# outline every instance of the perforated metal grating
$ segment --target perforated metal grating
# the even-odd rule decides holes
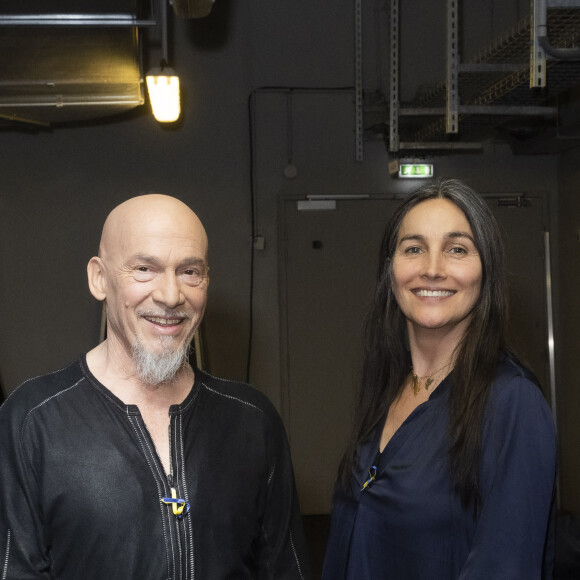
[[[469,64],[503,64],[516,65],[517,70],[506,72],[459,72],[459,102],[461,106],[491,106],[495,105],[530,106],[553,106],[555,97],[580,82],[580,62],[547,60],[547,82],[544,88],[530,88],[530,58],[531,30],[530,17],[513,26],[510,32],[496,39],[480,52],[462,62]],[[509,116],[488,114],[468,115],[462,113],[459,117],[459,135],[451,137],[445,133],[445,117],[401,117],[399,121],[400,140],[407,142],[445,141],[451,138],[466,140],[479,140],[492,133],[497,126],[509,122]],[[580,9],[549,9],[547,15],[548,40],[553,48],[571,48],[580,46]],[[417,108],[446,107],[446,88],[443,82],[403,106]]]

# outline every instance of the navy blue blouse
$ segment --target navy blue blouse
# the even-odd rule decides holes
[[[394,435],[382,453],[378,452],[383,424],[379,425],[370,440],[359,449],[359,463],[355,478],[356,484],[346,493],[337,488],[334,495],[332,521],[322,580],[363,580],[368,579],[407,580],[544,580],[552,578],[554,502],[556,462],[556,436],[550,410],[540,390],[525,370],[510,359],[504,358],[500,363],[483,429],[480,487],[482,496],[482,506],[476,519],[462,508],[460,498],[453,492],[448,462],[448,416],[449,378],[442,382],[427,401],[416,408]],[[362,490],[369,468],[376,465],[376,479]]]

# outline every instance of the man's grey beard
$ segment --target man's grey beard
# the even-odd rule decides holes
[[[173,336],[159,336],[158,339],[162,348],[161,352],[151,352],[136,338],[132,346],[132,351],[133,359],[136,365],[138,377],[145,383],[149,385],[157,385],[170,382],[181,368],[188,363],[189,358],[190,346],[188,340],[178,349],[173,348],[175,340]]]

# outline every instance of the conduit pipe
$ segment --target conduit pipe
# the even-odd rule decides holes
[[[580,8],[580,3],[576,0],[534,0],[535,11],[534,18],[534,22],[535,32],[538,43],[546,55],[556,60],[569,61],[576,61],[580,60],[580,48],[558,48],[551,46],[547,36],[547,11],[548,5],[553,8]]]

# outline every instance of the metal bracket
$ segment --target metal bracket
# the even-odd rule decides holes
[[[356,150],[355,159],[358,163],[363,161],[363,103],[362,58],[362,0],[355,0],[355,130]]]
[[[390,54],[389,77],[389,151],[394,152],[399,151],[399,112],[400,108],[399,97],[399,0],[391,0],[390,29]]]
[[[530,43],[530,88],[546,86],[546,56],[544,51],[539,42],[539,37],[546,34],[545,14],[543,25],[541,22],[539,0],[531,0],[531,21],[530,32],[531,36]]]
[[[458,104],[459,100],[458,89],[458,63],[459,59],[458,54],[458,11],[457,0],[447,0],[447,76],[446,80],[447,98],[446,125],[446,133],[456,134],[459,132],[458,123]]]

